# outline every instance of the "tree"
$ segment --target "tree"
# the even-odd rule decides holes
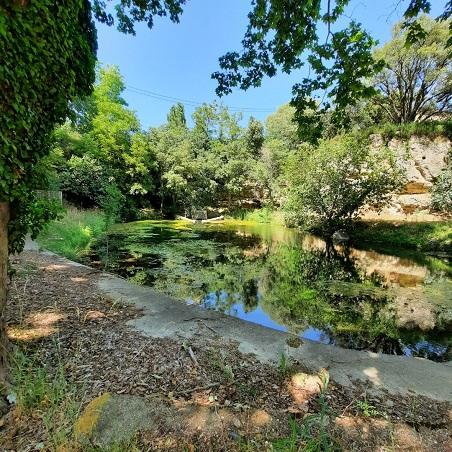
[[[187,127],[186,122],[185,112],[183,104],[179,103],[171,107],[169,112],[167,116],[167,122],[169,127],[174,128],[181,128],[183,129]]]
[[[80,157],[76,155],[71,156],[67,163],[65,168],[60,177],[61,188],[66,194],[69,200],[85,207],[91,207],[94,205],[100,205],[100,201],[105,194],[105,190],[108,184],[108,178],[105,169],[101,163],[91,155],[87,154]]]
[[[271,204],[278,204],[277,200],[281,187],[285,184],[281,179],[286,163],[291,151],[282,140],[275,138],[273,139],[266,139],[263,147],[261,153],[256,170],[256,176],[259,182],[266,192],[264,196],[268,197]]]
[[[133,217],[137,206],[155,186],[156,157],[147,135],[141,132],[140,123],[134,111],[130,110],[122,96],[125,86],[121,75],[117,67],[113,66],[98,69],[98,82],[95,87],[92,95],[93,113],[90,113],[91,123],[85,122],[89,131],[87,135],[95,142],[93,157],[103,164],[104,170],[110,181],[121,192],[122,198],[126,200],[120,213],[123,218]]]
[[[321,115],[334,103],[333,118],[336,123],[340,124],[347,119],[343,112],[346,107],[355,105],[358,100],[375,95],[375,90],[367,84],[366,80],[375,75],[383,68],[383,62],[373,58],[372,51],[376,42],[358,23],[351,21],[343,28],[334,32],[333,28],[346,20],[345,9],[351,0],[299,1],[292,2],[265,0],[254,0],[252,9],[248,16],[249,22],[242,43],[243,49],[239,52],[230,52],[219,58],[220,70],[211,75],[218,83],[216,92],[220,96],[230,93],[235,86],[244,89],[260,86],[264,77],[274,77],[279,69],[288,73],[305,65],[304,57],[307,51],[306,59],[309,66],[309,76],[304,78],[294,86],[292,104],[296,109],[296,119],[301,131],[313,141],[319,140],[321,133]],[[418,20],[419,13],[430,13],[431,2],[427,0],[410,0],[404,15],[404,26],[408,31],[408,42],[413,43],[420,39],[425,33],[422,22]],[[444,11],[439,20],[445,20],[452,15],[452,3],[447,1]]]
[[[385,61],[385,69],[375,77],[374,81],[381,95],[375,97],[376,101],[385,111],[389,120],[395,123],[403,123],[417,121],[423,121],[443,112],[452,112],[452,53],[450,48],[446,46],[449,29],[449,22],[437,22],[425,15],[419,20],[427,34],[421,39],[410,46],[406,46],[408,31],[404,30],[401,22],[393,28],[393,39],[375,52],[375,57]]]
[[[262,123],[254,118],[255,117],[250,117],[247,129],[245,133],[245,137],[246,145],[249,150],[254,156],[258,156],[264,142],[264,131]]]
[[[296,111],[294,107],[289,104],[284,104],[279,107],[276,112],[268,116],[266,120],[266,138],[272,140],[276,139],[283,143],[288,150],[296,149],[300,142],[297,131],[297,125],[295,121],[295,115]]]
[[[0,52],[2,59],[0,70],[0,82],[2,97],[0,107],[0,214],[0,383],[5,379],[6,339],[3,314],[7,296],[7,264],[8,252],[20,251],[24,243],[25,233],[30,230],[35,233],[49,213],[42,209],[41,203],[37,202],[33,190],[37,183],[34,170],[35,164],[49,152],[51,133],[56,123],[63,122],[68,113],[68,101],[91,90],[94,79],[94,68],[96,44],[95,32],[88,1],[71,1],[63,8],[55,7],[54,2],[47,0],[38,0],[33,2],[2,2],[0,8]]]
[[[49,217],[50,212],[42,207],[42,203],[36,201],[33,189],[36,184],[35,165],[40,159],[49,153],[52,132],[55,125],[63,123],[69,114],[69,103],[90,94],[93,85],[97,43],[95,26],[91,16],[91,6],[89,0],[70,0],[62,7],[49,0],[19,1],[14,0],[0,3],[0,53],[2,57],[0,68],[0,84],[2,96],[0,109],[0,225],[0,383],[4,381],[6,370],[6,339],[3,314],[7,296],[7,261],[9,252],[23,249],[25,235],[29,230],[35,235]],[[148,3],[120,0],[117,5],[118,27],[123,32],[133,32],[133,22],[145,20],[152,28],[154,15],[169,15],[172,21],[177,22],[185,0],[153,1]],[[95,17],[112,26],[114,21],[104,1],[92,0]]]
[[[308,229],[314,229],[329,235],[338,228],[346,225],[367,205],[378,207],[382,206],[393,192],[400,187],[403,181],[403,172],[397,165],[394,157],[388,149],[371,150],[367,139],[356,135],[345,135],[321,141],[318,147],[306,145],[289,159],[287,177],[288,181],[287,200],[285,208],[288,221]]]

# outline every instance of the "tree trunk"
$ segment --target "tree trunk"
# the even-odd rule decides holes
[[[5,320],[5,310],[7,299],[7,278],[8,256],[8,225],[10,212],[9,203],[5,202],[0,202],[0,387],[6,382],[7,372],[7,340]]]

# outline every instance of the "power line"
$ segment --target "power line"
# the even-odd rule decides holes
[[[168,102],[173,103],[181,103],[186,106],[194,107],[198,107],[206,103],[174,97],[139,88],[128,85],[126,85],[126,89],[135,94],[143,95],[154,99]],[[275,109],[266,108],[238,107],[227,107],[231,111],[249,113],[255,112],[260,113],[274,112]]]

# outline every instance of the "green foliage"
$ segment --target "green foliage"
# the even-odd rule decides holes
[[[60,177],[61,179],[61,187],[65,192],[71,201],[77,201],[81,204],[88,203],[88,207],[100,203],[100,200],[104,193],[108,180],[105,169],[98,160],[88,154],[81,157],[74,155],[70,157],[64,170]]]
[[[119,189],[114,184],[110,184],[106,186],[105,191],[103,195],[100,200],[100,204],[102,208],[105,219],[105,225],[106,231],[116,222],[120,219],[120,214],[124,204],[124,197]]]
[[[186,121],[185,112],[183,104],[179,103],[171,107],[167,117],[168,128],[175,129],[179,128],[182,129],[186,128]]]
[[[154,23],[154,17],[169,16],[170,20],[174,22],[179,22],[179,17],[182,13],[182,7],[187,0],[154,0],[150,3],[137,0],[117,0],[115,8],[117,27],[119,31],[130,34],[135,34],[135,30],[134,26],[136,22],[145,22],[149,28],[152,28]],[[115,18],[108,7],[105,1],[101,0],[93,0],[93,11],[97,20],[110,26],[115,23]]]
[[[294,107],[288,104],[284,104],[277,109],[276,112],[268,116],[266,120],[266,136],[267,140],[278,140],[288,150],[293,150],[297,148],[300,143],[297,131],[297,125],[295,121],[295,115],[296,111]]]
[[[296,108],[296,117],[300,132],[307,141],[317,141],[322,135],[322,114],[330,110],[334,123],[340,126],[348,123],[347,108],[355,105],[359,100],[374,95],[376,91],[365,81],[383,69],[384,61],[373,58],[372,51],[376,43],[361,25],[352,20],[344,13],[351,0],[338,0],[325,2],[276,2],[269,0],[260,0],[253,3],[248,17],[249,21],[243,40],[241,52],[229,52],[219,59],[221,70],[211,74],[218,83],[216,91],[220,96],[231,92],[234,87],[245,89],[259,86],[265,76],[274,77],[279,69],[287,73],[304,66],[306,53],[310,75],[294,86],[292,103]],[[408,29],[407,43],[415,44],[426,35],[425,24],[417,16],[430,11],[431,1],[411,0],[404,15],[404,27]],[[452,10],[448,4],[439,20],[445,20],[450,17]],[[326,32],[321,33],[321,27],[326,28]],[[341,25],[343,29],[333,30]],[[336,107],[329,109],[332,104]]]
[[[193,117],[194,126],[192,130],[186,127],[182,108],[172,108],[168,116],[169,122],[165,126],[149,131],[152,150],[154,149],[158,166],[159,180],[158,184],[162,210],[168,212],[217,205],[224,199],[229,205],[241,196],[247,185],[253,181],[252,171],[254,160],[257,156],[262,141],[261,126],[257,121],[252,121],[246,131],[239,126],[239,116],[232,114],[223,106],[214,103],[203,105],[195,110]]]
[[[49,223],[40,234],[37,239],[40,246],[73,260],[79,260],[89,253],[93,242],[101,237],[106,232],[106,221],[103,213],[97,210],[84,210],[68,209],[64,217],[57,221]]]
[[[245,133],[245,139],[246,145],[248,149],[253,155],[257,156],[264,142],[264,131],[262,123],[251,116],[249,120],[247,129]]]
[[[452,214],[452,164],[450,164],[445,168],[443,169],[435,181],[432,190],[432,207],[437,210],[448,214]]]
[[[272,209],[268,207],[264,207],[260,209],[252,209],[238,208],[229,213],[228,216],[229,217],[243,221],[256,222],[254,223],[267,224],[275,222],[274,213]]]
[[[71,106],[73,113],[73,122],[57,128],[54,134],[55,140],[52,154],[60,156],[57,170],[62,188],[71,202],[90,207],[94,205],[101,206],[112,186],[120,191],[122,201],[119,211],[121,217],[134,216],[137,204],[147,208],[146,196],[155,189],[157,165],[153,149],[148,136],[140,130],[140,125],[135,113],[128,109],[122,96],[125,86],[121,75],[116,67],[99,68],[97,82],[92,95],[75,101]]]
[[[10,243],[10,251],[19,251],[31,219],[36,217],[36,203],[29,193],[36,185],[34,167],[38,160],[49,153],[50,136],[55,124],[63,122],[68,112],[68,101],[91,90],[94,79],[94,65],[96,45],[95,29],[91,17],[90,6],[87,0],[73,0],[63,8],[55,7],[55,3],[48,0],[29,2],[2,2],[0,9],[0,52],[2,59],[0,70],[0,79],[2,83],[2,101],[0,105],[0,145],[2,149],[0,157],[0,200],[10,203],[13,219],[9,226],[10,234],[15,236]],[[40,220],[51,215],[39,215]]]
[[[382,206],[391,194],[400,187],[404,177],[395,162],[394,156],[386,149],[381,149],[376,152],[371,150],[366,139],[356,135],[344,135],[328,140],[323,140],[317,148],[305,146],[289,160],[287,176],[288,180],[287,201],[285,206],[287,222],[309,229],[315,229],[327,234],[342,226],[347,226],[365,205]]]
[[[449,34],[450,21],[437,22],[427,16],[422,16],[418,22],[425,32],[424,36],[408,47],[406,43],[409,31],[405,30],[402,23],[395,25],[392,40],[387,43],[375,52],[375,58],[385,60],[385,69],[374,78],[374,82],[381,95],[375,97],[375,101],[380,105],[388,121],[395,123],[403,123],[426,120],[435,115],[451,111],[450,103],[452,99],[452,78],[450,69],[452,61],[452,53],[446,44]]]
[[[356,406],[361,413],[366,417],[378,417],[382,416],[383,412],[382,414],[375,406],[368,402],[366,394],[364,394],[364,398],[363,400],[359,400],[356,402]]]
[[[29,192],[22,197],[20,204],[17,204],[13,211],[13,215],[8,224],[8,244],[10,250],[22,250],[25,243],[25,233],[29,232],[32,239],[35,239],[39,233],[49,221],[58,219],[61,215],[62,211],[61,205],[55,201],[38,198],[36,192]]]

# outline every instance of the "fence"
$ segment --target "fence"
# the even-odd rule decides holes
[[[54,190],[36,190],[36,194],[39,199],[42,199],[58,201],[62,206],[63,202],[62,191]]]

